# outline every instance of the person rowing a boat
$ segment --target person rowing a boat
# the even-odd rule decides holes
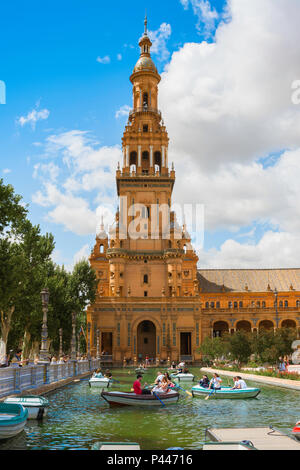
[[[94,372],[93,377],[96,378],[103,378],[103,373],[102,375],[101,369],[98,369]]]
[[[220,390],[221,388],[221,386],[222,380],[216,372],[215,374],[214,372],[213,377],[211,380],[208,388],[211,389]]]
[[[161,382],[164,376],[165,375],[160,372],[157,373],[157,379],[156,377],[155,384],[157,385]]]
[[[133,384],[133,390],[136,395],[150,395],[151,393],[151,391],[145,388],[142,388],[141,383],[142,377],[143,376],[139,374],[137,375],[137,379]],[[146,382],[144,387],[148,386]]]

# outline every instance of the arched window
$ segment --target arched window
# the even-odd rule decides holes
[[[238,308],[238,302],[235,301],[234,303],[234,307],[235,309]]]
[[[212,302],[211,301],[210,306],[213,310],[215,308],[215,304],[216,303]]]
[[[243,303],[241,300],[239,303],[239,308],[243,308]]]
[[[262,303],[262,308],[266,308],[266,303],[264,300]]]
[[[103,254],[104,252],[104,245],[100,245],[100,253]]]
[[[208,309],[209,309],[209,302],[206,302],[205,304],[205,308]]]
[[[218,302],[220,301],[216,302],[216,308],[219,309],[220,307],[220,302]]]
[[[187,251],[187,247],[185,244],[183,248],[185,255]]]
[[[288,303],[287,299],[284,303],[284,305],[287,309],[288,305]]]
[[[146,273],[144,276],[144,284],[148,284],[148,276]]]
[[[159,166],[161,169],[162,164],[161,157],[161,152],[157,151],[154,154],[154,164]]]
[[[230,302],[232,301],[228,302],[228,308],[232,308],[233,306],[232,302]]]
[[[257,301],[256,305],[258,309],[259,307],[260,309],[260,301]]]
[[[129,166],[133,165],[137,165],[137,153],[134,151],[130,153],[130,159]]]
[[[279,303],[279,307],[282,308],[283,308],[283,301],[280,301]]]
[[[297,300],[296,303],[296,307],[299,308],[300,308],[300,300]]]
[[[148,106],[148,93],[144,93],[143,96],[143,108],[147,108]]]

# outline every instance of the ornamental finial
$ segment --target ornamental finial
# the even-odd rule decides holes
[[[145,12],[145,18],[144,22],[145,28],[144,35],[147,36],[147,12]]]

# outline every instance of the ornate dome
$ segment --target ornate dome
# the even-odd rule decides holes
[[[137,62],[133,72],[134,73],[142,71],[149,71],[153,72],[157,74],[158,73],[155,65],[151,57],[145,56],[143,58],[143,56],[139,58],[138,62]]]

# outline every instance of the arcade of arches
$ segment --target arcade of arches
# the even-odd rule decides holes
[[[236,269],[218,270],[201,269],[201,264],[191,244],[191,238],[185,225],[179,227],[175,212],[169,210],[169,231],[167,231],[160,213],[153,217],[153,205],[171,207],[175,175],[174,165],[169,166],[169,137],[158,106],[158,86],[161,78],[151,57],[151,44],[146,25],[144,34],[139,42],[141,53],[130,79],[132,84],[133,104],[122,139],[123,159],[116,172],[116,182],[119,204],[114,223],[107,233],[102,222],[89,262],[96,272],[99,283],[96,300],[87,310],[90,351],[93,356],[103,353],[114,363],[122,363],[124,358],[138,361],[146,356],[153,359],[172,360],[177,361],[181,358],[190,361],[200,360],[199,346],[206,336],[221,336],[226,332],[233,332],[238,330],[253,331],[288,327],[296,329],[299,336],[300,322],[300,269]],[[125,211],[135,203],[144,206],[140,213],[140,224],[144,231],[135,239],[129,236],[127,230],[132,220],[132,215]],[[154,217],[158,226],[158,236],[154,238],[150,232]]]

